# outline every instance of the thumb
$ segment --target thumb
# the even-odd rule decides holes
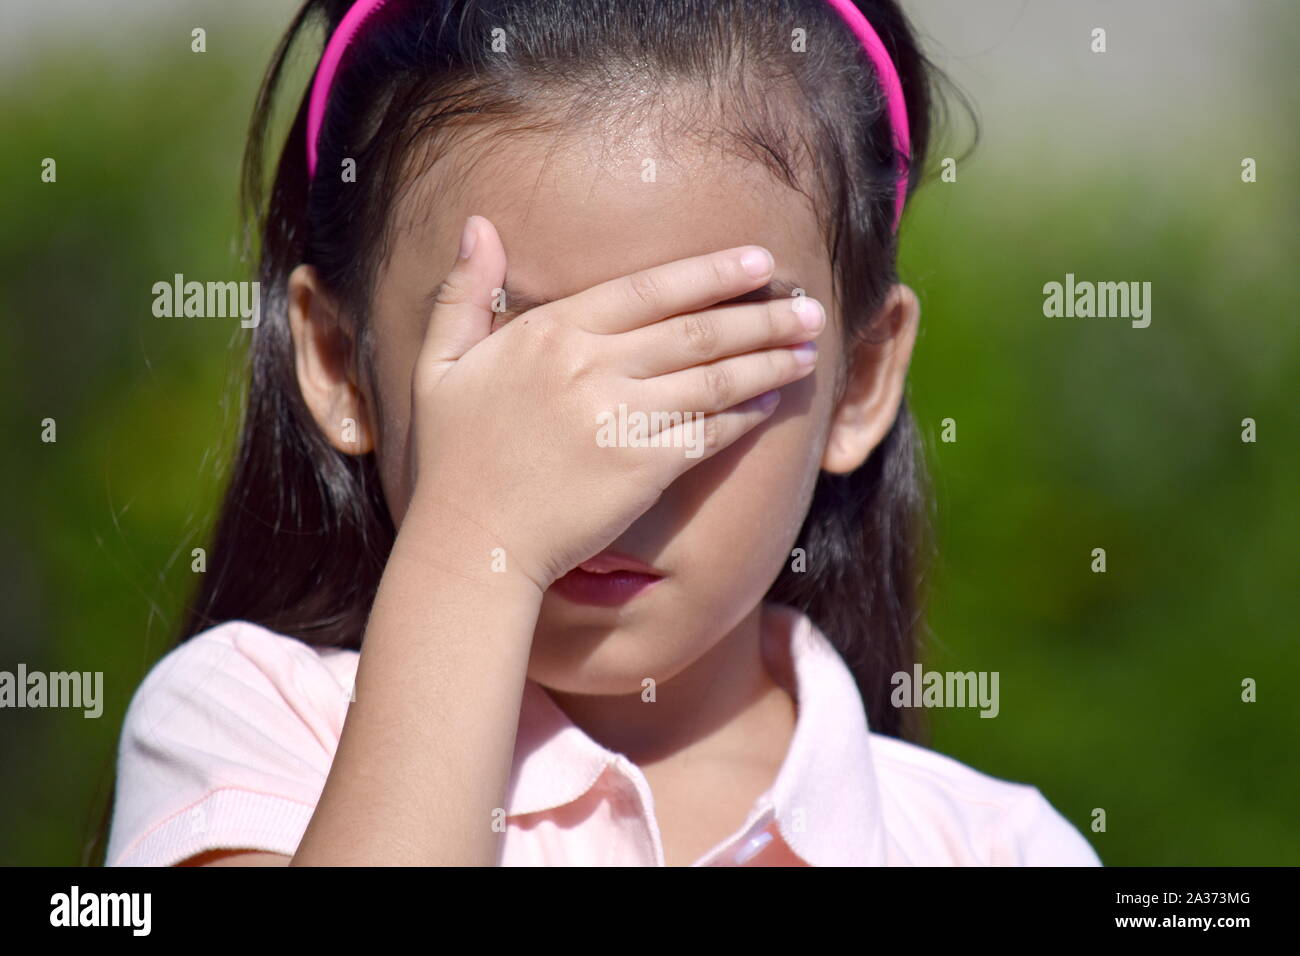
[[[499,236],[492,223],[484,217],[471,214],[465,222],[457,258],[436,294],[424,347],[428,360],[435,363],[453,363],[490,333],[495,314],[492,305],[506,274],[506,255]]]

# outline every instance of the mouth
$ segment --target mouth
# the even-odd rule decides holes
[[[622,605],[639,596],[664,579],[664,574],[646,563],[627,555],[607,550],[583,562],[553,583],[551,590],[573,603],[606,607]]]

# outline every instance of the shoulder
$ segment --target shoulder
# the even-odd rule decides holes
[[[150,669],[132,697],[125,717],[121,751],[155,739],[223,752],[236,742],[252,743],[274,732],[291,736],[305,729],[322,743],[339,736],[353,690],[358,654],[354,651],[315,648],[299,640],[246,621],[229,621],[193,636],[169,651]]]
[[[231,845],[290,853],[317,800],[335,753],[350,700],[358,657],[356,651],[320,649],[246,621],[230,621],[196,635],[171,650],[150,669],[130,700],[119,741],[115,804],[107,862],[168,865],[192,853]]]
[[[201,697],[238,697],[272,688],[290,699],[317,691],[322,680],[332,689],[342,683],[350,683],[355,674],[357,653],[348,650],[315,648],[302,641],[249,622],[236,620],[220,624],[179,643],[152,666],[132,697],[131,708],[142,707],[156,700],[181,693]]]
[[[882,809],[890,862],[923,865],[1101,866],[1101,861],[1084,836],[1032,785],[996,778],[937,751],[881,734],[871,733],[872,754],[882,798]]]

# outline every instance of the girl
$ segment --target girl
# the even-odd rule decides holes
[[[307,0],[278,48],[260,94],[245,164],[246,198],[260,220],[263,319],[253,334],[251,382],[239,451],[184,641],[152,669],[132,700],[122,734],[109,864],[1097,865],[1091,847],[1034,787],[995,779],[913,743],[890,690],[915,661],[924,494],[904,388],[920,307],[895,274],[897,218],[924,165],[930,135],[931,71],[893,0]],[[329,39],[265,192],[261,167],[274,95],[295,37],[319,20]]]

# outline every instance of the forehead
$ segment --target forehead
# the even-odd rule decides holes
[[[507,253],[507,286],[536,298],[558,299],[617,276],[676,259],[747,244],[761,244],[775,254],[777,279],[791,280],[811,294],[829,302],[831,276],[829,255],[808,196],[778,180],[762,162],[697,138],[676,140],[627,129],[608,135],[513,133],[458,138],[444,147],[438,159],[414,180],[393,208],[393,245],[389,268],[395,272],[451,261],[465,217],[473,213],[490,218],[500,233]]]

